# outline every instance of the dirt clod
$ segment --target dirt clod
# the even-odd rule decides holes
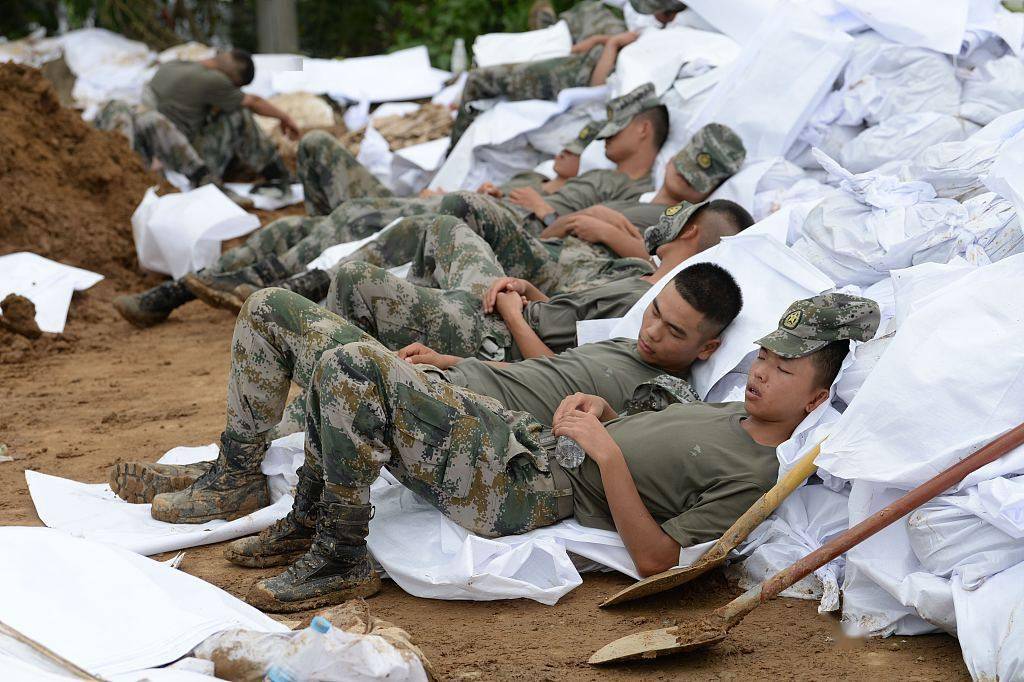
[[[4,327],[10,331],[30,339],[37,339],[43,334],[35,320],[36,309],[32,301],[23,296],[11,293],[0,302],[0,327]]]

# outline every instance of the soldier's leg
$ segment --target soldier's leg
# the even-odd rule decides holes
[[[493,251],[506,274],[530,281],[545,293],[558,285],[558,267],[556,251],[548,248],[542,241],[531,235],[523,228],[519,216],[493,198],[473,192],[460,191],[447,194],[441,204],[440,213],[457,217],[483,238]]]
[[[392,197],[393,193],[340,144],[335,137],[324,131],[312,131],[303,136],[298,146],[297,159],[298,178],[303,185],[307,211],[312,215],[326,215],[349,199],[363,197]]]
[[[151,512],[156,519],[172,522],[199,523],[218,518],[235,518],[270,503],[265,478],[259,469],[268,441],[267,433],[282,420],[289,388],[292,382],[307,388],[316,362],[326,349],[368,337],[352,324],[291,292],[268,288],[250,298],[237,319],[232,342],[232,354],[227,395],[226,427],[221,437],[220,454],[212,470],[183,491],[155,496]]]
[[[430,220],[423,234],[409,273],[408,280],[418,285],[448,290],[460,290],[468,293],[480,303],[495,281],[506,274],[491,247],[480,235],[457,217],[449,215],[441,215]]]
[[[352,343],[325,353],[317,364],[307,402],[307,457],[322,460],[325,474],[323,506],[314,541],[308,553],[279,576],[257,582],[246,599],[263,610],[278,612],[303,610],[331,604],[378,589],[365,546],[370,515],[369,488],[384,464],[409,488],[466,529],[490,537],[523,532],[553,523],[571,513],[567,491],[556,485],[549,468],[547,454],[538,444],[539,423],[529,414],[509,412],[495,400],[453,386],[426,373],[373,342]]]
[[[270,180],[288,179],[288,174],[275,143],[262,132],[248,109],[241,108],[235,112],[218,114],[211,117],[195,137],[193,145],[212,173],[218,180],[222,178],[232,160]]]
[[[368,242],[327,270],[332,277],[343,264],[354,262],[361,262],[387,269],[404,265],[414,260],[425,230],[437,214],[425,214],[400,218],[387,224],[378,234],[376,238]]]
[[[93,124],[97,129],[116,132],[124,136],[132,147],[135,147],[134,121],[135,117],[135,107],[121,100],[110,100],[102,107],[94,119]]]
[[[166,117],[157,111],[149,110],[137,114],[135,120],[135,145],[146,160],[158,159],[165,167],[185,175],[195,186],[211,179],[208,167],[184,134]]]
[[[480,298],[461,290],[443,290],[417,286],[378,267],[353,261],[342,266],[336,274],[327,297],[327,307],[355,324],[392,350],[398,350],[412,343],[422,343],[442,353],[470,357],[480,355],[486,359],[504,359],[503,350],[511,344],[509,332],[499,318],[484,315]]]

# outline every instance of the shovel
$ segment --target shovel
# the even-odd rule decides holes
[[[951,466],[930,480],[916,487],[894,502],[838,536],[818,549],[743,594],[698,622],[685,623],[679,626],[637,633],[619,639],[605,646],[590,658],[590,664],[603,664],[629,660],[644,659],[706,648],[724,640],[731,629],[742,621],[747,614],[762,603],[775,598],[781,592],[812,572],[906,515],[924,503],[959,483],[971,473],[992,462],[1024,443],[1024,424],[1020,424],[971,455]]]
[[[723,564],[729,553],[745,540],[750,533],[759,525],[798,487],[817,469],[814,462],[820,451],[820,441],[774,486],[767,492],[725,532],[721,538],[695,563],[687,567],[677,567],[643,579],[623,589],[600,604],[601,608],[615,605],[659,593],[686,583]]]

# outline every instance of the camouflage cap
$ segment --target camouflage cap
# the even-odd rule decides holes
[[[701,202],[697,204],[691,204],[686,201],[675,205],[667,207],[660,218],[658,223],[647,228],[644,234],[644,240],[648,253],[654,255],[659,247],[675,239],[682,231],[693,215],[708,202]]]
[[[603,120],[597,121],[591,120],[583,127],[574,139],[564,145],[564,149],[569,152],[578,155],[582,154],[585,148],[596,139],[598,134],[605,125],[607,121]]]
[[[653,108],[661,104],[653,84],[648,82],[621,96],[610,100],[607,105],[607,121],[597,134],[597,139],[606,139],[618,133],[628,125],[636,115]]]
[[[686,9],[686,5],[682,2],[675,0],[629,0],[634,10],[641,14],[652,14],[663,11],[673,11],[677,12]]]
[[[746,156],[746,150],[740,137],[730,128],[722,124],[710,123],[703,127],[694,134],[690,141],[673,159],[674,165],[678,171],[696,191],[703,193],[711,192],[723,181],[733,175],[741,168]]]
[[[782,317],[778,329],[758,340],[757,344],[785,358],[797,358],[806,356],[822,349],[831,342],[843,340],[867,341],[874,337],[880,322],[880,311],[876,302],[866,298],[839,293],[828,293],[793,302]]]

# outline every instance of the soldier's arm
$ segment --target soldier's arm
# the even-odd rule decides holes
[[[565,435],[575,440],[599,467],[607,503],[617,530],[637,568],[638,573],[643,577],[656,574],[675,566],[679,559],[680,545],[664,531],[645,506],[627,466],[621,450],[604,425],[592,414],[580,411],[562,414],[553,424],[553,433],[557,436]]]
[[[521,295],[514,293],[502,293],[497,296],[495,309],[505,322],[518,348],[525,359],[553,356],[555,354],[542,340],[526,321],[523,315],[524,301]]]
[[[628,31],[611,37],[605,44],[604,48],[592,73],[590,81],[590,86],[599,86],[605,84],[609,75],[614,70],[619,50],[634,41],[639,37],[637,33]]]
[[[250,94],[246,94],[242,100],[242,106],[248,108],[255,114],[278,119],[281,123],[282,128],[286,135],[293,139],[298,139],[300,131],[294,120],[285,112],[276,106],[259,96]]]

